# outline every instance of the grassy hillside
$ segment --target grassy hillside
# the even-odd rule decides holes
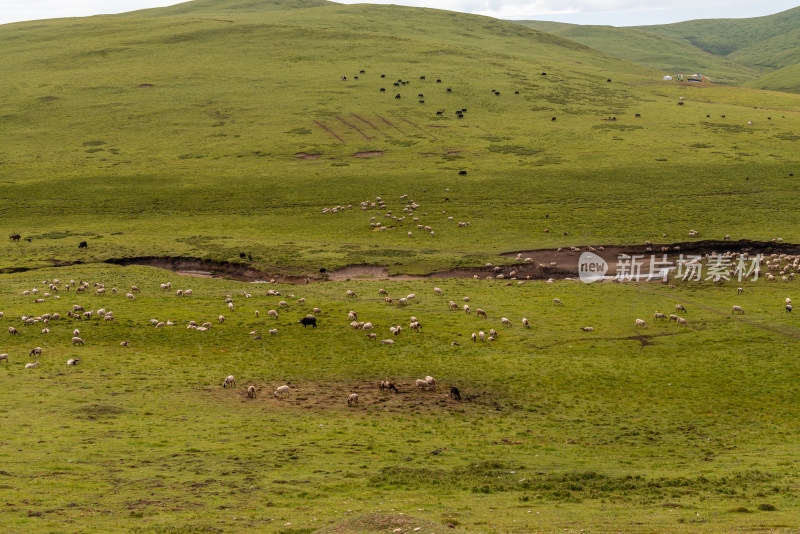
[[[706,237],[734,232],[740,237],[792,239],[796,228],[792,209],[770,210],[791,203],[799,102],[794,96],[718,87],[683,87],[659,82],[660,73],[637,67],[562,38],[496,20],[441,11],[395,7],[328,5],[237,16],[226,20],[189,16],[114,16],[6,25],[0,31],[0,65],[8,95],[0,107],[8,142],[0,148],[0,197],[3,202],[2,233],[18,232],[32,241],[0,243],[4,268],[144,255],[187,255],[239,261],[239,252],[250,254],[256,267],[311,273],[352,263],[379,263],[401,272],[426,272],[495,260],[497,252],[592,242],[639,242],[666,234],[678,241],[695,225]],[[385,209],[359,210],[360,201],[386,197],[388,209],[402,215],[404,193],[419,203],[418,221],[385,219]],[[732,194],[755,216],[744,221],[727,208]],[[394,229],[376,232],[370,225],[371,217]],[[322,209],[353,204],[354,208],[323,215]],[[419,223],[434,227],[435,238],[416,229]]]
[[[705,73],[717,83],[739,84],[758,76],[766,67],[761,68],[744,64],[703,51],[689,42],[649,32],[644,29],[604,26],[588,26],[535,21],[517,21],[521,24],[542,31],[553,33],[636,64],[643,65],[660,70],[663,74],[692,73],[700,72]]]

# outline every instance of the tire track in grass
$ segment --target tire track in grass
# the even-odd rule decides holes
[[[338,120],[347,126],[354,130],[367,140],[372,140],[372,138],[371,138],[365,134],[365,133],[355,126],[351,124],[339,116],[336,116],[337,121]]]
[[[387,120],[383,117],[379,115],[376,115],[379,119],[389,126],[395,129],[405,136],[407,137],[409,136],[405,132],[395,125]]]
[[[416,128],[422,132],[432,137],[433,139],[438,140],[438,138],[429,132],[428,132],[420,127],[414,123],[404,118],[400,119],[409,124],[415,128]]]
[[[378,132],[389,138],[391,138],[391,136],[385,132],[381,131],[379,128],[369,121],[360,116],[356,114],[353,114],[353,117],[363,122]]]
[[[755,322],[747,319],[740,315],[733,315],[722,310],[714,308],[693,302],[684,298],[667,293],[668,296],[682,303],[687,304],[730,318],[743,324],[788,337],[796,339],[800,339],[800,333],[786,331],[774,326],[761,324]],[[659,295],[663,296],[665,293],[655,291],[645,287],[641,287],[640,289],[655,295]]]
[[[318,126],[327,132],[338,140],[343,144],[346,144],[344,140],[331,130],[328,128],[323,124],[315,120],[313,122]]]

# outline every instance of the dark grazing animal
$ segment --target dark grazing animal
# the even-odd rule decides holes
[[[300,323],[303,324],[304,328],[310,325],[314,328],[318,327],[317,326],[316,321],[317,321],[315,317],[305,317],[299,320]]]
[[[78,248],[87,248],[88,246],[87,242],[85,241],[83,241],[79,243]]]
[[[21,237],[20,234],[15,233],[15,234],[10,235],[10,239],[17,242],[19,241]]]
[[[460,392],[458,388],[454,386],[451,386],[450,391],[450,397],[455,400],[461,400]]]

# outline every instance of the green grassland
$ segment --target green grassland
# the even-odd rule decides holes
[[[308,1],[201,1],[129,14],[0,25],[0,125],[0,235],[21,234],[21,241],[0,240],[0,350],[10,361],[0,361],[0,525],[8,532],[394,532],[547,532],[568,530],[706,532],[794,531],[798,524],[798,325],[782,305],[798,282],[633,284],[444,279],[353,280],[292,286],[185,277],[150,267],[116,267],[102,262],[137,257],[183,256],[235,263],[276,274],[313,276],[347,265],[385,265],[391,274],[419,274],[512,261],[505,252],[576,245],[687,241],[690,228],[705,238],[800,241],[797,141],[800,137],[800,95],[724,85],[664,83],[660,72],[522,25],[446,11]],[[114,311],[115,322],[67,319],[24,326],[19,317],[67,311],[75,304]],[[687,327],[650,319],[656,311],[670,313],[679,302],[687,306]],[[69,279],[106,283],[107,295],[63,290]],[[349,310],[374,323],[377,341],[347,327]],[[55,278],[62,279],[60,299],[22,294]],[[408,325],[412,315],[422,322],[423,332],[404,331],[386,346],[390,325]],[[428,374],[438,378],[438,391],[415,391],[412,383]],[[387,376],[399,383],[400,394],[380,394],[376,383]],[[417,293],[406,308],[383,302],[381,287],[395,298]],[[471,342],[471,332],[500,330],[495,342]],[[317,330],[297,322],[319,306]],[[38,369],[24,369],[37,345],[43,349]],[[473,314],[447,308],[468,295]],[[289,400],[272,397],[275,387],[290,382]],[[191,321],[214,323],[206,333],[185,328]],[[132,284],[142,288],[135,301],[124,297]],[[236,389],[221,388],[229,373],[237,377]],[[452,384],[461,389],[461,402],[447,397]],[[361,396],[358,408],[344,403],[353,391]],[[246,398],[247,385],[258,387],[258,399]],[[70,345],[76,327],[86,344]],[[177,288],[193,290],[193,297],[176,298]],[[744,306],[746,315],[731,316],[732,305]],[[156,330],[150,319],[176,323]]]
[[[177,276],[151,267],[72,267],[3,275],[3,326],[15,325],[21,336],[3,335],[2,349],[11,359],[0,367],[3,428],[0,481],[6,531],[182,532],[213,531],[325,532],[386,531],[386,525],[444,529],[447,522],[469,532],[525,532],[569,529],[704,532],[796,529],[799,506],[797,458],[798,426],[796,345],[800,329],[781,304],[795,284],[749,282],[738,296],[735,283],[604,284],[455,280],[391,282],[391,296],[417,295],[406,308],[384,304],[377,282],[355,281],[299,286],[271,286]],[[113,310],[116,321],[59,319],[42,335],[42,323],[23,327],[19,316],[69,310],[73,304]],[[348,328],[348,310],[373,323],[379,340],[390,337],[389,325],[406,325],[413,314],[423,325],[422,332],[403,331],[389,347]],[[22,292],[56,276],[62,281],[61,299],[34,305]],[[105,283],[109,295],[63,291],[68,278]],[[678,302],[686,305],[688,326],[650,320],[655,310],[670,312]],[[414,391],[412,381],[429,373],[439,380],[438,391]],[[386,376],[400,384],[400,394],[379,394],[375,384]],[[316,330],[296,324],[312,307],[321,307]],[[473,314],[448,309],[447,302],[469,296]],[[195,292],[183,299],[157,289],[164,282]],[[471,342],[470,332],[499,330],[494,342]],[[38,369],[23,369],[33,346],[43,348]],[[292,390],[289,400],[275,399],[271,391],[289,381]],[[189,320],[214,323],[207,333],[185,329]],[[345,401],[350,392],[360,393],[360,406],[347,408]],[[177,325],[156,330],[149,319],[172,320]],[[133,283],[142,289],[134,302],[123,295]],[[74,347],[69,341],[76,326],[86,345]],[[245,398],[246,386],[253,384],[261,391],[255,400]],[[234,374],[238,387],[222,389],[222,378]],[[447,398],[451,384],[461,389],[461,402]],[[745,307],[745,316],[730,316],[733,303]],[[647,330],[633,326],[639,316],[649,321]],[[232,295],[235,311],[227,310],[223,295]],[[271,307],[280,311],[278,320],[264,318]],[[265,297],[267,287],[281,290],[282,296]],[[477,307],[487,310],[487,320],[474,316]],[[501,327],[502,315],[511,318],[513,327]],[[254,329],[265,335],[258,341],[247,334]],[[77,357],[81,364],[68,368],[65,360]],[[531,320],[530,330],[520,326],[523,315]],[[345,289],[355,290],[359,298],[345,298]]]
[[[673,24],[629,27],[578,25],[538,21],[517,21],[522,25],[561,36],[634,63],[661,70],[666,74],[687,73],[703,73],[717,83],[740,84],[755,88],[800,93],[800,84],[793,72],[800,58],[800,50],[797,45],[800,28],[800,8],[794,8],[774,15],[741,19],[692,20]]]
[[[796,95],[720,86],[700,87],[662,83],[659,74],[558,37],[493,19],[441,11],[381,6],[322,6],[237,14],[236,8],[191,12],[191,3],[178,11],[148,11],[124,15],[5,25],[0,32],[0,64],[6,95],[0,107],[6,141],[0,148],[0,232],[18,232],[32,241],[0,243],[0,269],[146,255],[187,255],[232,261],[245,251],[259,268],[311,274],[353,263],[388,264],[394,272],[432,272],[461,265],[479,265],[505,251],[593,243],[629,243],[658,238],[680,241],[697,225],[701,236],[799,240],[793,203],[800,101]],[[417,232],[411,216],[380,233],[368,225],[378,210],[359,211],[359,202],[381,196],[396,216],[404,206],[403,193],[422,206],[413,214],[435,230],[436,238]],[[355,209],[322,215],[322,208],[352,204]],[[382,157],[359,158],[355,152],[383,151]],[[315,161],[298,158],[300,152],[321,155]],[[454,110],[468,109],[459,120]]]

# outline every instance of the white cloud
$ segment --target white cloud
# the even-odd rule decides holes
[[[705,0],[701,3],[694,0],[364,0],[369,3],[394,4],[433,8],[472,13],[507,19],[557,20],[585,24],[607,24],[620,25],[665,23],[702,18],[735,18],[761,16],[776,13],[796,6],[796,0],[765,0],[757,3],[750,0]],[[83,16],[113,13],[177,4],[174,0],[1,0],[0,23],[47,18]],[[362,0],[338,0],[342,3],[361,3]]]

